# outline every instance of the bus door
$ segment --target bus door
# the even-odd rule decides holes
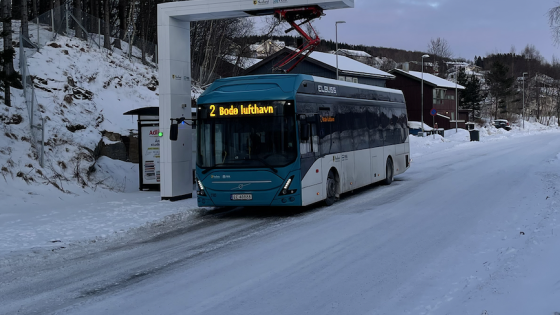
[[[303,188],[322,183],[322,178],[321,174],[311,170],[314,168],[321,169],[321,165],[313,165],[321,162],[320,159],[318,129],[318,114],[299,114],[298,117],[300,140],[300,144],[302,183]]]

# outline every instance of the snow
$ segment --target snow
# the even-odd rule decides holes
[[[46,118],[45,164],[42,168],[35,157],[37,153],[32,147],[27,107],[24,102],[22,90],[12,89],[12,107],[0,106],[0,125],[3,129],[0,135],[0,193],[2,200],[0,207],[0,256],[23,249],[47,248],[69,242],[76,242],[109,236],[141,226],[149,222],[164,220],[166,216],[196,207],[193,200],[167,205],[159,200],[159,192],[138,192],[138,164],[113,161],[103,156],[95,162],[94,151],[100,142],[106,145],[117,144],[102,134],[109,132],[126,136],[137,129],[136,117],[122,115],[125,111],[148,106],[159,106],[157,83],[157,69],[134,58],[130,59],[120,50],[109,52],[77,39],[58,36],[56,41],[51,41],[53,34],[41,28],[42,46],[40,52],[27,50],[29,70],[34,77],[35,90],[41,115]],[[21,123],[3,123],[21,117]],[[193,87],[193,96],[201,94],[201,90]],[[19,49],[14,64],[18,69]],[[90,168],[96,169],[92,174],[87,173]],[[74,126],[80,127],[73,131],[69,130]],[[70,95],[70,102],[64,97]],[[85,98],[78,95],[92,95]]]
[[[411,76],[419,80],[423,79],[426,82],[432,83],[438,87],[454,89],[457,87],[459,89],[464,89],[466,88],[461,85],[456,85],[454,82],[446,80],[428,73],[424,72],[424,73],[416,71],[404,71],[399,69],[395,69],[391,71],[397,71]]]
[[[234,65],[236,65],[242,68],[243,69],[247,69],[258,63],[262,61],[262,59],[246,57],[240,57],[232,55],[227,55],[223,57],[226,61]]]
[[[408,121],[408,127],[412,129],[422,129],[422,123],[417,121]],[[424,130],[427,131],[431,131],[433,128],[428,125],[424,123]]]
[[[338,66],[339,70],[348,74],[356,73],[357,74],[367,75],[379,77],[393,78],[393,75],[383,71],[367,65],[355,60],[348,57],[338,55]],[[337,66],[336,60],[337,56],[329,53],[325,53],[314,51],[307,57],[318,61],[333,67]]]
[[[182,313],[195,314],[549,314],[559,311],[560,252],[559,213],[560,132],[555,128],[545,128],[535,124],[532,130],[503,132],[486,127],[480,142],[468,142],[466,130],[449,130],[446,137],[411,137],[412,167],[389,187],[379,186],[344,197],[334,207],[317,209],[283,219],[272,215],[270,225],[263,230],[249,228],[266,224],[268,216],[257,211],[240,210],[208,229],[193,229],[193,239],[211,238],[205,247],[199,243],[181,246],[167,258],[169,265],[159,265],[142,281],[93,297],[91,301],[62,309],[67,314],[97,314],[109,311],[118,314]],[[100,290],[122,281],[112,279],[96,286]],[[208,251],[185,259],[182,252]],[[157,255],[167,255],[172,244],[159,243],[165,250]],[[132,275],[150,273],[134,267]]]
[[[339,56],[341,55],[357,57],[370,58],[372,58],[372,56],[366,52],[357,50],[341,49],[339,49]],[[336,54],[336,51],[332,51],[328,53],[335,54]]]

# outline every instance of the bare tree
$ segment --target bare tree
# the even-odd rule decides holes
[[[55,32],[61,33],[62,31],[62,20],[60,4],[60,0],[54,0],[53,4],[55,29],[55,30],[52,31]]]
[[[78,25],[76,24],[75,28],[76,36],[77,37],[81,39],[86,39],[87,35],[83,31],[80,26],[80,25],[83,26],[82,15],[82,1],[84,0],[74,0],[74,17],[76,18]]]
[[[132,25],[132,30],[129,30],[129,40],[128,53],[129,57],[133,57],[133,45],[135,41],[136,31],[137,33],[137,27],[136,23],[138,15],[136,11],[136,2],[132,2],[130,7],[128,20],[130,25]]]
[[[444,65],[445,59],[451,58],[452,54],[450,47],[448,43],[445,39],[439,37],[435,39],[432,38],[429,43],[427,52],[431,55],[434,64],[433,66],[437,73],[441,77],[445,77],[445,72]]]
[[[15,51],[12,44],[12,30],[11,15],[12,11],[11,2],[12,1],[4,0],[1,3],[1,12],[3,30],[2,32],[3,42],[2,63],[3,69],[2,73],[4,93],[4,101],[7,106],[11,106],[11,92],[10,88],[11,86],[10,77],[12,77],[14,73],[13,57],[15,56]]]
[[[37,1],[39,0],[32,0],[32,18],[37,18],[38,16],[38,10]]]
[[[109,0],[104,0],[103,2],[104,18],[104,48],[110,50],[111,48],[111,40],[110,42],[111,37],[110,28],[110,9]]]
[[[560,3],[558,2],[557,1],[557,6],[550,9],[548,12],[549,23],[553,38],[553,39],[556,45],[560,44]]]
[[[28,39],[29,37],[28,16],[28,9],[27,0],[22,0],[21,3],[21,31],[23,36]],[[24,41],[24,46],[29,46],[29,43],[28,43]]]
[[[521,55],[526,59],[531,60],[535,60],[539,62],[542,62],[546,60],[544,58],[539,51],[534,45],[529,44],[522,50]]]
[[[264,34],[264,36],[269,37],[281,35],[284,35],[289,25],[283,21],[273,16],[265,16],[262,21],[263,22],[264,22],[260,32]]]
[[[449,58],[453,55],[451,51],[450,47],[448,43],[445,39],[439,37],[435,39],[431,39],[429,44],[428,45],[428,54],[441,57],[444,58]]]
[[[118,34],[115,39],[114,42],[114,47],[120,49],[122,49],[121,44],[121,40],[124,39],[126,32],[127,25],[126,20],[127,14],[126,14],[128,2],[127,0],[119,0],[118,5],[118,14],[117,12],[119,23]]]

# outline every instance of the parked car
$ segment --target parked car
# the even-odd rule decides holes
[[[511,130],[511,127],[508,121],[509,120],[501,119],[496,119],[498,120],[493,120],[492,124],[493,124],[495,128],[502,128],[508,131]]]

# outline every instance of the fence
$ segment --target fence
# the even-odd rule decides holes
[[[34,47],[31,41],[20,33],[19,52],[20,71],[22,79],[23,90],[25,102],[27,106],[29,117],[31,133],[31,146],[37,151],[41,167],[44,167],[44,158],[45,152],[44,148],[45,134],[45,120],[40,111],[34,88],[33,78],[27,66],[27,52],[31,52],[35,51],[36,47]],[[31,46],[31,49],[27,49],[26,46]]]

